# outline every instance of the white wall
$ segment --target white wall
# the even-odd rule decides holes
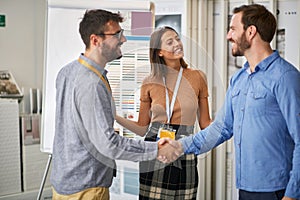
[[[43,89],[44,50],[44,45],[46,9],[47,0],[0,0],[0,15],[5,15],[6,19],[6,27],[0,27],[0,70],[10,70],[14,76],[20,88],[24,87],[27,88],[31,87]],[[180,2],[175,0],[152,0],[155,4],[157,13],[180,12],[187,9],[185,8],[177,8],[180,10],[172,10],[172,6],[169,7],[169,11],[162,8],[173,1]],[[224,95],[223,91],[226,86],[218,83],[216,81],[220,80],[220,82],[224,81],[222,76],[226,74],[224,65],[216,59],[214,61],[217,67],[223,67],[219,73],[220,74],[214,76],[216,86],[218,86],[217,91],[222,90],[220,96]],[[213,14],[220,13],[226,17],[227,13],[222,11],[223,7],[228,7],[223,5],[224,2],[231,3],[242,2],[244,3],[251,2],[251,0],[213,0],[217,3]],[[300,41],[298,37],[296,38],[289,38],[289,40],[295,41],[299,45],[295,47],[298,52],[298,58],[295,58],[295,64],[297,60],[299,69],[300,57]],[[217,40],[213,40],[216,42],[214,47],[215,51],[215,58],[223,56],[222,52],[216,51],[220,45]],[[280,5],[290,1],[296,2],[299,0],[278,0],[275,2],[280,2]],[[216,108],[224,100],[221,98],[216,98]],[[182,23],[186,22],[186,16],[184,13],[183,16]],[[187,35],[185,31],[183,26],[183,34]],[[300,3],[298,3],[298,12],[300,8]],[[260,0],[263,2],[270,2],[266,0]],[[216,33],[220,27],[216,27]],[[232,178],[232,186],[234,185],[234,181]],[[221,7],[217,7],[220,2]],[[213,17],[219,19],[217,15]],[[280,23],[286,22],[278,20]],[[184,2],[191,1],[189,0],[185,0]],[[298,26],[298,33],[300,30]],[[203,0],[197,0],[200,2]]]
[[[0,0],[0,15],[5,15],[6,19],[6,27],[0,27],[0,58],[1,62],[0,66],[0,70],[10,70],[20,88],[24,87],[26,88],[30,87],[42,89],[43,79],[44,53],[44,32],[46,8],[46,0]]]

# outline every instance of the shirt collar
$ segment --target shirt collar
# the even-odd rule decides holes
[[[100,66],[100,65],[97,64],[93,61],[87,57],[83,55],[85,54],[81,53],[80,56],[81,60],[82,59],[91,65],[99,71],[105,76],[106,76],[108,72],[105,68]]]
[[[258,64],[255,68],[255,71],[262,70],[266,71],[269,66],[273,61],[279,57],[279,54],[277,50],[274,50],[272,54],[263,60],[259,63]],[[249,73],[250,73],[250,69],[248,61],[244,64],[244,70],[245,70]]]

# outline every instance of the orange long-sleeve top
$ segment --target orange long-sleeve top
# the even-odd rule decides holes
[[[196,118],[201,98],[208,98],[208,89],[206,79],[204,74],[201,70],[197,70],[189,68],[183,69],[183,75],[180,84],[174,107],[173,112],[170,123],[173,124],[189,125],[194,125]],[[150,108],[150,112],[151,122],[160,122],[165,123],[167,122],[166,105],[166,98],[165,87],[163,83],[162,78],[154,78],[150,76],[145,78],[141,87],[141,97],[140,95],[141,104],[148,105]],[[166,86],[167,86],[170,103],[172,99],[173,93],[178,75],[178,70],[168,70],[166,78]]]

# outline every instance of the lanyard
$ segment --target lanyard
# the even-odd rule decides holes
[[[174,106],[176,98],[178,91],[178,90],[182,76],[183,68],[181,67],[179,72],[173,94],[171,103],[169,105],[169,97],[167,88],[166,83],[165,77],[163,77],[163,82],[165,86],[166,100],[166,112],[168,119],[167,123],[169,124],[170,122],[170,120],[172,116]]]
[[[84,60],[80,58],[78,59],[79,63],[80,63],[95,73],[96,73],[105,84],[109,92],[111,93],[111,89],[109,84],[106,78],[95,68]]]

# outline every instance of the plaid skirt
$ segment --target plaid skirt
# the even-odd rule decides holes
[[[169,164],[164,164],[156,160],[140,162],[140,168],[139,181],[140,185],[139,192],[139,200],[160,200],[164,199],[169,200],[196,200],[197,195],[198,181],[197,158],[194,154],[182,155],[177,161]],[[188,135],[193,134],[194,130],[193,126],[186,126],[172,125],[176,127],[176,139]],[[148,130],[145,141],[156,141],[158,130],[160,126],[160,123],[152,123]]]

